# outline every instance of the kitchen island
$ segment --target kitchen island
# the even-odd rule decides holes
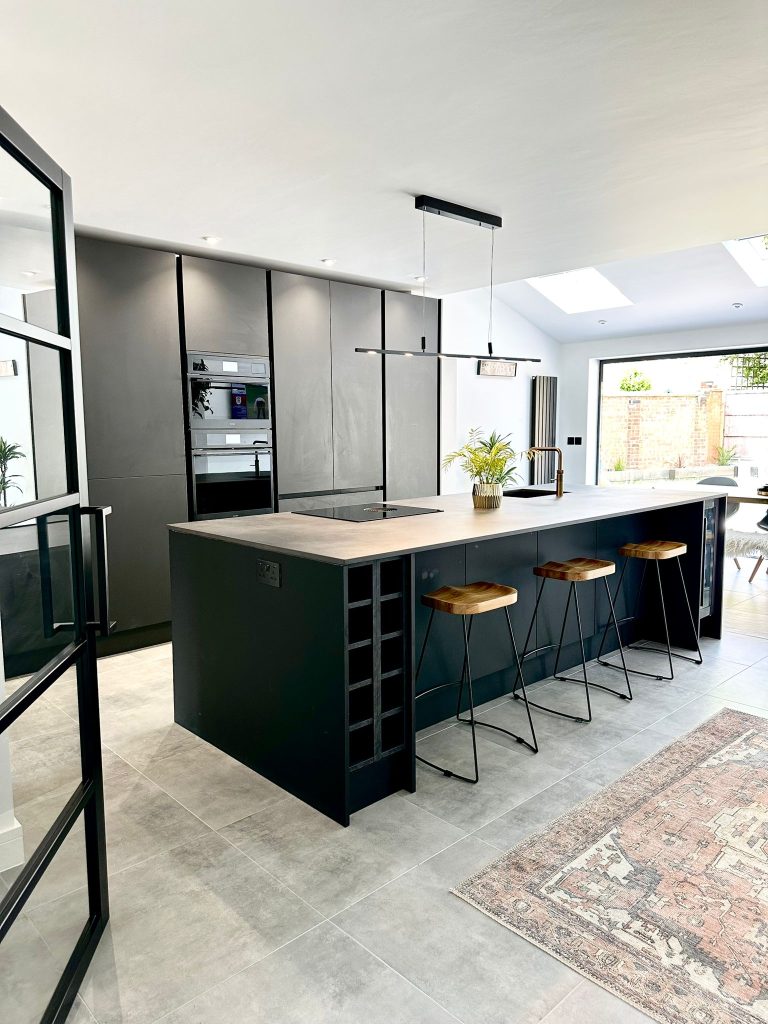
[[[721,636],[725,493],[582,487],[554,496],[505,498],[499,510],[474,510],[468,494],[432,496],[394,503],[440,511],[377,522],[354,522],[289,513],[178,524],[170,527],[175,719],[180,724],[344,825],[352,812],[398,789],[415,789],[415,731],[455,712],[455,693],[446,689],[419,701],[415,717],[413,669],[429,615],[419,597],[443,585],[487,579],[516,587],[519,598],[511,613],[517,642],[522,647],[536,596],[535,564],[577,556],[618,559],[617,548],[630,541],[673,539],[688,544],[682,567],[691,606],[698,610],[701,636]],[[479,617],[471,640],[476,704],[510,692],[513,679],[509,638],[497,614]],[[631,560],[617,608],[624,640],[660,638],[659,598],[652,584],[636,607],[640,566]],[[437,616],[419,681],[419,692],[461,675],[462,630],[447,616]],[[546,588],[531,645],[542,652],[524,663],[527,683],[550,676],[563,613],[567,587]],[[588,582],[579,591],[588,657],[594,657],[608,613],[604,594]],[[694,645],[682,600],[674,598],[675,579],[670,575],[667,607],[673,642],[690,649]],[[566,668],[581,660],[575,624],[567,628],[561,664]],[[617,646],[612,631],[608,650]]]

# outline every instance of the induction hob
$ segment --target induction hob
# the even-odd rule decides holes
[[[296,511],[294,514],[306,515],[351,522],[371,522],[441,512],[441,509],[406,506],[401,506],[391,503],[373,503]]]

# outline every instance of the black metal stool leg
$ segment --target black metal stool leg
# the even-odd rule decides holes
[[[669,632],[660,569],[660,562],[656,561],[657,578],[661,610],[666,644],[666,648],[670,672],[669,680],[674,680],[674,672]]]
[[[474,778],[461,775],[430,761],[418,754],[415,754],[415,759],[449,777],[473,784],[479,782],[479,773],[474,714],[474,704],[469,657],[469,635],[466,620],[466,616],[462,616],[464,636],[464,656],[460,686],[460,695],[463,691],[464,681],[466,676],[469,696],[470,723],[472,730],[473,754],[475,774]],[[426,648],[426,641],[428,637],[434,615],[434,608],[430,618],[417,670],[416,679],[420,670]],[[415,699],[444,688],[456,685],[455,683],[443,683],[417,694]]]
[[[415,675],[415,681],[418,681],[419,675],[420,674],[429,636],[432,626],[435,614],[435,609],[432,607],[426,631]]]
[[[554,677],[558,679],[585,684],[588,718],[577,716],[551,708],[525,698],[526,708],[533,708],[571,720],[578,723],[589,723],[592,719],[591,704],[589,694],[589,683],[586,672],[586,664],[578,602],[575,583],[571,582],[556,655]],[[578,680],[556,675],[567,622],[567,615],[570,607],[571,595],[575,598],[582,652],[582,661],[584,673],[584,680]],[[527,646],[535,619],[546,578],[543,578],[532,621],[521,660],[523,663],[526,657],[539,651],[552,648],[555,644],[549,644],[529,652]],[[512,697],[517,700],[522,699],[513,688]]]
[[[702,655],[699,642],[698,629],[695,622],[690,603],[686,587],[680,558],[676,559],[678,567],[682,589],[696,647],[698,658],[696,659],[682,655],[675,656],[699,665],[703,663],[703,655]]]
[[[628,644],[622,647],[619,637],[619,648],[623,664],[619,665],[602,658],[601,655],[610,626],[610,618],[605,627],[597,660],[600,665],[626,674],[632,674],[660,681],[665,680],[669,681],[669,677],[627,666],[624,657],[624,650],[630,650],[642,652],[651,649],[642,644]],[[638,618],[640,600],[646,579],[648,565],[648,561],[644,559],[641,579],[635,600],[634,619]],[[625,558],[614,598],[614,602],[618,601],[626,568],[629,562],[629,558]],[[618,630],[618,624],[614,613],[614,621]]]
[[[610,616],[605,628],[601,645],[601,651],[612,622],[617,637],[618,647],[621,659],[621,665],[614,665],[597,659],[600,664],[623,671],[627,689],[626,694],[600,683],[590,682],[590,685],[615,695],[622,699],[629,701],[633,699],[628,673],[628,669],[625,660],[623,647],[613,600],[609,588],[607,577],[603,577],[605,588],[610,610]]]
[[[532,742],[527,740],[511,731],[495,724],[478,719],[475,721],[475,725],[493,729],[509,736],[528,748],[534,753],[538,753],[538,746],[526,691],[522,667],[515,639],[508,607],[504,608],[517,670],[516,682],[519,678],[521,683],[522,695],[524,701],[531,733]],[[457,720],[465,724],[471,724],[469,719],[462,718],[457,710]],[[472,627],[470,622],[470,636]]]
[[[536,650],[528,652],[528,646],[536,621],[539,606],[543,592],[544,586],[546,582],[546,578],[542,578],[540,586],[538,590],[536,601],[523,648],[523,654],[519,660],[518,671],[512,690],[512,697],[516,697],[516,692],[518,683],[522,677],[522,664],[526,658],[536,652]]]

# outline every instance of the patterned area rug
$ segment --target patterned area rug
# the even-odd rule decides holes
[[[454,890],[460,897],[605,988],[665,1024],[755,1024],[768,1021],[768,720],[726,709],[508,853]]]

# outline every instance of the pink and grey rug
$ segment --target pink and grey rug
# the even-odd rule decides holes
[[[768,1021],[768,720],[727,709],[678,740],[460,885],[454,892],[480,910],[664,1024],[756,1024]]]

